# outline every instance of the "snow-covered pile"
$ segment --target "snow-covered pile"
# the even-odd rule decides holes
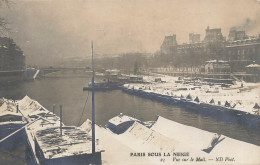
[[[210,153],[210,154],[215,156],[218,157],[228,157],[233,158],[236,160],[232,163],[237,164],[255,164],[259,165],[260,163],[260,157],[259,155],[260,151],[260,147],[255,145],[251,144],[241,141],[227,137],[228,136],[221,135],[220,141],[214,148]]]
[[[175,147],[178,142],[168,138],[152,130],[137,122],[135,122],[126,132],[121,135],[120,139],[124,140],[130,147],[134,146],[136,150],[139,147],[140,150],[145,148],[145,150],[150,151],[156,151],[173,152],[175,149]]]
[[[173,138],[187,145],[197,149],[200,150],[201,150],[205,149],[209,147],[211,141],[215,134],[210,132],[205,131],[197,128],[188,126],[169,120],[159,116],[157,120],[153,126],[152,125],[151,129],[162,134],[163,135],[167,136],[165,137]]]
[[[48,113],[51,113],[36,101],[32,99],[27,96],[25,96],[22,100],[18,101],[20,111],[22,112],[25,117],[39,115]]]
[[[0,117],[1,115],[4,119],[4,121],[8,121],[7,120],[9,121],[14,119],[10,119],[11,118],[7,119],[5,117],[6,115],[15,117],[15,116],[20,118],[16,118],[15,120],[18,120],[19,121],[23,119],[19,117],[23,117],[22,116],[22,115],[19,111],[17,112],[16,104],[15,101],[11,100],[9,100],[4,98],[0,100]],[[1,121],[3,121],[2,119]]]
[[[91,120],[88,119],[79,127],[84,130],[88,133],[90,132],[92,128],[92,124]]]
[[[9,100],[4,98],[2,99],[1,99],[0,114],[8,112],[10,113],[11,112],[16,113],[17,111],[15,102],[13,100]]]
[[[145,157],[130,157],[130,153],[134,153],[137,152],[137,151],[124,144],[119,140],[117,139],[117,135],[113,133],[107,129],[105,129],[96,125],[95,124],[96,138],[105,151],[105,152],[102,153],[102,164],[109,164],[122,165],[120,164],[129,165],[140,165],[140,164],[145,165],[149,165],[158,164],[153,162]],[[88,120],[81,125],[81,129],[87,132],[91,135],[92,134],[91,129],[91,122],[92,121]]]
[[[202,151],[192,147],[180,142],[174,138],[170,138],[161,134],[158,132],[148,128],[141,124],[137,122],[135,122],[128,130],[123,133],[119,135],[114,135],[114,137],[122,143],[135,151],[135,153],[144,153],[146,154],[146,158],[148,158],[152,161],[158,163],[156,164],[172,163],[172,157],[172,153],[179,153],[188,152],[190,156],[203,156],[201,157],[208,155],[208,154]],[[170,153],[171,155],[170,157],[163,157],[164,152],[165,153]],[[165,162],[160,162],[161,157],[165,158]],[[152,155],[152,154],[156,154],[158,156],[149,156],[149,154]],[[128,161],[131,162],[131,160]]]
[[[109,123],[116,125],[118,125],[125,122],[130,121],[136,121],[140,122],[141,121],[137,119],[126,115],[123,115],[121,112],[120,115],[114,117],[109,120]]]
[[[42,129],[36,131],[35,136],[36,139],[43,153],[45,158],[49,159],[52,158],[52,159],[62,157],[78,155],[86,154],[90,154],[92,153],[92,149],[91,144],[92,146],[91,136],[89,136],[87,132],[77,127],[69,127],[67,126],[62,128],[62,136],[60,136],[60,127],[49,127]],[[101,146],[96,144],[96,152],[101,152],[102,150]]]
[[[210,147],[210,146],[215,134],[210,132],[199,129],[181,124],[164,118],[159,116],[156,122],[151,129],[162,134],[169,138],[175,139],[191,147],[196,148],[200,150]],[[212,149],[209,153],[209,155],[217,157],[226,157],[235,158],[235,162],[230,162],[228,163],[241,164],[260,164],[260,159],[259,155],[260,151],[260,147],[255,145],[240,141],[230,138],[224,135],[220,135],[220,136],[214,144]]]

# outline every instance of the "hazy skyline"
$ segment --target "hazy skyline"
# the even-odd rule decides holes
[[[215,28],[222,28],[223,35],[227,37],[230,27],[238,27],[246,32],[250,35],[258,35],[260,32],[260,3],[256,0],[166,0],[159,1],[155,0],[112,0],[110,1],[104,0],[22,0],[13,2],[10,9],[2,8],[0,14],[9,20],[13,33],[9,34],[23,50],[29,64],[51,63],[50,59],[77,56],[82,57],[90,55],[90,43],[93,39],[95,46],[95,52],[99,54],[116,54],[130,52],[147,52],[152,53],[160,49],[160,46],[165,36],[169,35],[176,34],[178,43],[188,42],[188,34],[191,32],[201,34],[201,40],[203,40],[206,27]]]

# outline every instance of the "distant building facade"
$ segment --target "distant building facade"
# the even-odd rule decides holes
[[[245,32],[246,31],[238,31],[234,29],[231,29],[229,33],[228,40],[228,41],[232,41],[241,40],[248,39],[248,37]]]
[[[185,55],[190,53],[197,54],[202,54],[205,50],[206,52],[205,46],[207,46],[203,43],[199,42],[198,43],[188,44],[182,44],[177,46],[177,51],[175,52],[179,55],[181,55],[185,56]]]
[[[228,61],[218,60],[209,60],[211,61],[206,61],[205,66],[205,73],[222,73],[227,74],[225,73],[230,73],[230,66]]]
[[[260,48],[260,39],[259,37],[257,38],[252,38],[241,40],[237,40],[229,41],[227,42],[225,47],[226,55],[231,66],[231,72],[245,72],[245,66],[255,63],[259,64]]]
[[[16,45],[12,39],[5,37],[0,37],[0,71],[7,71],[24,70],[25,68],[25,57],[22,50]]]
[[[170,54],[176,52],[176,48],[178,44],[177,45],[176,35],[174,34],[171,36],[165,36],[164,40],[160,48],[161,52],[164,54]]]
[[[211,42],[220,41],[224,41],[225,39],[222,34],[221,29],[222,28],[217,28],[211,29],[210,30],[209,25],[206,30],[205,39],[204,37],[204,42]]]
[[[245,67],[251,64],[255,63],[259,64],[260,48],[260,35],[257,37],[251,37],[247,35],[245,31],[240,30],[240,31],[233,29],[231,29],[229,33],[228,40],[226,43],[225,49],[225,53],[229,62],[230,62],[231,68],[231,72],[246,72],[247,69]]]
[[[205,30],[205,37],[203,41],[200,41],[200,36],[192,33],[189,34],[190,44],[182,44],[178,45],[176,39],[176,35],[170,37],[166,37],[161,47],[161,55],[169,54],[175,57],[179,57],[183,58],[188,57],[187,60],[193,61],[192,60],[196,61],[200,60],[203,65],[205,61],[214,60],[220,60],[227,61],[230,67],[229,72],[232,73],[242,72],[246,74],[246,66],[255,63],[260,65],[260,35],[257,37],[248,37],[245,31],[238,31],[231,28],[228,38],[228,40],[222,35],[221,28],[217,28],[211,29],[208,26]],[[173,58],[173,60],[179,59],[181,58]]]
[[[251,64],[247,66],[246,65],[246,70],[247,76],[244,78],[248,81],[253,82],[260,82],[260,65],[258,64]]]
[[[199,43],[200,41],[200,34],[189,33],[189,43],[193,44],[194,43]]]

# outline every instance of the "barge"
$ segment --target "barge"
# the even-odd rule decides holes
[[[211,132],[190,126],[185,125],[165,118],[161,116],[157,116],[156,119],[151,126],[147,127],[141,123],[132,120],[132,117],[125,115],[119,115],[109,120],[109,122],[118,123],[118,127],[125,125],[124,130],[121,134],[113,133],[113,136],[120,142],[132,149],[135,153],[150,154],[155,154],[147,158],[158,164],[172,164],[173,160],[171,156],[164,156],[164,161],[161,163],[157,156],[163,156],[162,153],[170,153],[177,154],[173,157],[180,158],[178,154],[184,153],[189,155],[188,161],[184,164],[194,164],[194,162],[190,161],[190,157],[204,157],[205,160],[200,162],[196,160],[196,164],[211,164],[215,162],[217,157],[232,157],[235,161],[228,161],[218,162],[222,164],[226,163],[231,164],[259,164],[258,154],[260,150],[259,146],[234,139],[231,138],[220,133]],[[114,132],[114,128],[108,127],[107,130]],[[184,162],[178,162],[183,164]],[[178,163],[175,159],[176,163]],[[249,151],[251,152],[244,152]]]
[[[104,80],[100,82],[94,82],[95,91],[101,91],[114,90],[121,89],[123,85],[123,84],[124,83],[120,82],[109,81]],[[91,82],[90,82],[87,87],[83,87],[83,91],[87,90],[90,91],[92,90],[92,86]]]
[[[24,131],[20,131],[20,132],[15,135],[17,136],[10,136],[9,138],[9,135],[25,126],[26,125],[26,121],[24,121],[23,117],[19,110],[17,109],[17,105],[15,101],[3,98],[1,99],[0,100],[0,139],[1,139],[0,143],[0,147],[4,149],[10,150],[14,148],[18,145],[22,145],[22,144],[25,140],[25,133]]]
[[[27,139],[28,145],[30,152],[31,162],[34,164],[92,164],[102,164],[101,153],[104,151],[97,141],[95,141],[96,145],[96,150],[93,156],[91,148],[92,143],[91,136],[88,132],[84,131],[78,127],[69,126],[65,126],[62,122],[62,118],[57,116],[43,107],[36,101],[31,99],[26,95],[19,103],[21,111],[27,119],[31,124],[25,128]]]
[[[45,165],[54,164],[102,164],[101,153],[104,151],[98,141],[98,139],[95,139],[95,150],[94,155],[92,149],[92,134],[88,131],[84,131],[81,127],[65,126],[62,122],[62,118],[55,115],[54,113],[47,110],[36,101],[31,99],[27,95],[21,100],[15,102],[11,100],[1,99],[0,114],[0,121],[1,137],[0,144],[2,148],[9,149],[17,146],[20,142],[22,138],[27,147],[26,158],[29,164],[41,164]]]

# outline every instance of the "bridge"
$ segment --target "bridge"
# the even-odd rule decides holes
[[[39,70],[48,71],[63,71],[74,70],[72,71],[85,70],[83,71],[91,70],[91,68],[89,67],[50,67],[46,68],[42,68]]]
[[[40,71],[39,76],[43,76],[43,77],[48,74],[55,72],[70,73],[70,72],[75,73],[90,72],[92,72],[90,67],[50,67],[46,68],[40,68]]]

